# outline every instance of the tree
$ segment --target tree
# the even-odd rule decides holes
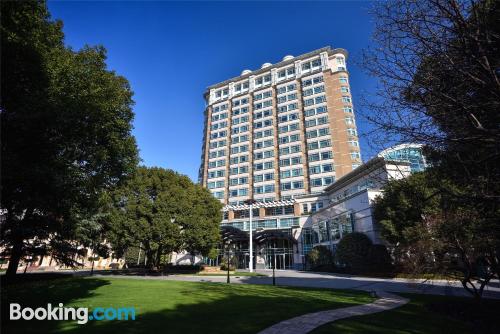
[[[1,205],[3,217],[1,246],[10,257],[7,275],[14,275],[21,259],[27,256],[49,253],[62,263],[70,266],[78,264],[74,259],[78,249],[78,225],[98,213],[102,193],[112,189],[134,169],[137,163],[137,150],[134,138],[131,134],[133,114],[132,109],[132,92],[126,79],[106,69],[106,50],[102,47],[85,47],[79,51],[74,51],[64,46],[63,40],[62,23],[51,19],[44,1],[2,1],[1,6],[2,13],[1,32],[2,47],[1,106],[1,185]]]
[[[220,238],[219,227],[222,206],[219,201],[214,198],[207,189],[192,183],[190,179],[171,170],[156,168],[139,167],[134,176],[113,194],[115,208],[110,218],[110,230],[108,238],[119,257],[126,252],[127,248],[141,246],[146,255],[148,268],[161,266],[162,255],[166,255],[176,251],[186,250],[192,254],[199,253],[206,256],[217,244]]]
[[[383,196],[376,199],[374,205],[374,219],[381,225],[381,234],[391,245],[393,255],[399,267],[413,273],[432,273],[459,279],[466,290],[479,300],[485,287],[497,273],[499,256],[498,247],[499,242],[498,235],[494,229],[499,227],[494,223],[487,234],[484,230],[486,226],[482,215],[472,203],[456,203],[454,195],[457,191],[452,183],[446,180],[437,179],[432,170],[413,175],[405,179],[391,181],[385,188]]]
[[[363,64],[368,73],[380,79],[377,96],[366,103],[366,116],[374,126],[373,133],[382,136],[374,139],[385,143],[397,141],[423,143],[426,155],[433,168],[426,176],[431,178],[428,190],[435,192],[429,198],[439,196],[438,211],[434,215],[425,213],[424,229],[418,218],[408,223],[426,235],[432,225],[433,239],[417,238],[418,242],[411,242],[415,254],[433,250],[434,245],[452,247],[456,256],[487,259],[488,265],[500,277],[499,257],[500,251],[500,155],[500,48],[500,2],[487,0],[460,1],[454,0],[396,0],[376,3],[373,9],[375,21],[374,47],[364,53]],[[407,203],[398,201],[402,206],[392,215],[407,214],[413,217],[415,213],[410,210],[434,209],[432,202],[420,209],[414,202]],[[456,234],[436,233],[445,230],[451,226],[458,228]],[[394,234],[394,238],[406,243],[406,236]],[[429,263],[422,258],[416,262]],[[470,263],[475,261],[463,260]]]

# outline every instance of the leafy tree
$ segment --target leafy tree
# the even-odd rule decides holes
[[[134,138],[131,134],[133,114],[132,109],[132,92],[126,79],[106,69],[106,53],[103,47],[85,47],[79,51],[74,51],[64,46],[63,40],[62,23],[51,19],[44,1],[2,1],[1,6],[2,15],[1,26],[2,56],[1,61],[1,152],[2,156],[1,167],[1,207],[3,211],[2,236],[1,244],[10,258],[7,275],[14,275],[21,259],[29,255],[51,253],[59,262],[69,265],[75,265],[74,255],[77,251],[78,225],[98,212],[102,193],[113,188],[137,165],[137,150]]]
[[[384,190],[384,195],[376,199],[374,206],[374,218],[380,223],[382,236],[390,242],[394,257],[400,268],[413,273],[432,273],[459,279],[466,290],[479,299],[485,287],[498,271],[499,251],[498,224],[487,225],[484,218],[473,203],[457,203],[455,196],[457,188],[447,180],[437,179],[432,169],[423,173],[413,175],[405,179],[391,181]]]
[[[363,61],[364,67],[370,74],[380,79],[376,98],[367,102],[368,118],[374,126],[375,140],[384,143],[398,141],[424,143],[427,157],[433,167],[431,172],[425,175],[430,178],[426,194],[415,188],[421,196],[412,197],[410,193],[392,197],[398,206],[386,206],[394,213],[384,212],[393,224],[387,227],[396,229],[389,232],[393,244],[404,243],[414,248],[409,254],[422,254],[422,259],[413,258],[413,266],[432,265],[423,255],[432,251],[432,259],[439,255],[434,249],[437,244],[446,255],[445,249],[452,247],[451,254],[467,257],[458,265],[462,270],[474,272],[475,259],[479,259],[500,276],[499,256],[500,250],[500,145],[500,33],[500,2],[489,0],[460,1],[456,0],[395,0],[376,3],[373,8],[375,20],[374,48],[366,50]],[[437,212],[432,213],[436,208],[432,199],[439,195]],[[397,218],[398,214],[410,216],[406,222]],[[426,235],[432,234],[432,238],[421,238],[416,231]],[[423,221],[415,215],[420,212],[426,217]],[[400,184],[402,192],[405,186]],[[404,235],[397,231],[406,231]]]
[[[159,267],[163,256],[175,251],[186,250],[193,254],[198,253],[208,255],[211,249],[216,246],[219,240],[219,225],[221,218],[221,204],[205,189],[198,185],[192,183],[190,179],[171,170],[156,168],[139,167],[134,176],[113,194],[115,208],[110,216],[110,230],[108,237],[114,249],[120,257],[131,247],[141,246],[146,255],[148,267]]]
[[[366,271],[368,264],[367,260],[372,246],[372,242],[364,233],[354,232],[344,236],[339,242],[336,249],[336,260],[341,264],[346,266],[349,271],[354,272],[359,272]]]

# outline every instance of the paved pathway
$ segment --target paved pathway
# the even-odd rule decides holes
[[[408,303],[408,299],[387,292],[379,291],[376,293],[381,298],[372,303],[363,305],[349,307],[311,313],[307,314],[283,321],[265,329],[258,334],[305,334],[322,325],[341,319],[357,316],[370,314],[392,309],[396,308]]]
[[[276,284],[283,286],[310,287],[337,289],[351,289],[367,291],[383,291],[399,293],[413,293],[439,295],[458,296],[471,297],[462,286],[460,282],[454,281],[411,279],[395,279],[373,278],[325,273],[301,272],[288,270],[276,272]],[[121,276],[117,275],[113,277],[144,279],[174,280],[179,281],[208,282],[214,282],[226,283],[226,276],[190,276],[176,275],[154,276]],[[268,276],[266,277],[239,276],[237,277],[231,277],[231,283],[246,284],[261,284],[268,285],[272,284],[272,278]],[[500,299],[500,282],[496,280],[490,283],[485,289],[483,296],[486,298],[493,298]],[[103,276],[113,272],[99,272],[96,276]],[[273,272],[265,271],[258,271],[269,276]]]

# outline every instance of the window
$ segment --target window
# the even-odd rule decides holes
[[[320,148],[331,147],[331,140],[329,139],[325,139],[327,140],[323,140],[319,141],[319,144]]]
[[[254,122],[254,128],[257,129],[269,126],[271,126],[273,123],[272,119],[267,119],[269,120],[266,120],[258,122]]]
[[[294,131],[299,129],[299,123],[293,123],[293,124],[282,126],[279,129],[279,133],[284,133]]]
[[[280,144],[284,144],[293,142],[298,141],[300,140],[300,136],[299,134],[295,134],[293,135],[282,137],[279,138]]]
[[[314,175],[312,174],[317,174],[321,173],[321,168],[318,164],[318,166],[311,166],[309,169],[309,174]]]
[[[311,186],[313,187],[317,187],[322,186],[322,180],[321,178],[317,178],[315,179],[311,179]]]
[[[254,149],[257,149],[269,147],[273,146],[274,141],[272,140],[274,139],[268,139],[268,140],[257,142],[254,143]]]
[[[353,125],[354,123],[354,118],[352,117],[346,117],[345,120],[346,124],[349,125]]]
[[[358,152],[351,152],[350,155],[352,160],[360,159],[360,153]]]
[[[289,114],[280,116],[279,117],[278,119],[280,123],[290,121],[299,119],[298,118],[298,113],[293,113]]]
[[[273,150],[270,150],[266,151],[254,153],[254,160],[258,160],[268,158],[270,158],[274,156],[274,152]]]
[[[272,95],[272,91],[269,90],[261,93],[258,93],[254,94],[254,100],[257,101],[263,99],[270,98]]]
[[[333,165],[334,164],[329,163],[331,164],[324,164],[320,167],[322,167],[322,171],[325,172],[332,172],[334,170]]]
[[[212,193],[215,198],[219,199],[223,199],[224,197],[224,191],[216,191],[218,192],[214,192]]]
[[[328,112],[327,111],[327,107],[325,106],[321,106],[314,109],[308,109],[304,111],[306,117],[308,117],[324,113]]]
[[[308,86],[323,82],[323,76],[321,75],[322,76],[318,76],[311,79],[306,79],[302,81],[302,85],[305,87],[309,87]]]
[[[240,189],[236,189],[230,190],[230,196],[232,197],[243,196],[247,196],[248,194],[248,189],[246,188],[242,188]]]
[[[266,130],[255,132],[254,137],[254,139],[259,139],[264,137],[273,136],[273,129],[268,129]]]
[[[350,128],[349,129],[348,127],[347,132],[350,136],[357,136],[357,132],[356,129]]]
[[[308,71],[319,69],[319,68],[321,65],[321,60],[322,59],[318,58],[311,61],[305,62],[302,63],[302,71],[305,72],[310,72]]]
[[[208,174],[208,178],[211,179],[211,178],[224,177],[225,173],[225,170],[218,170],[216,171],[209,171]]]
[[[283,179],[292,177],[303,176],[303,172],[302,168],[296,168],[294,169],[283,171],[280,173],[280,177]]]
[[[325,136],[330,134],[330,129],[328,128],[321,128],[323,129],[318,129],[318,136]]]
[[[319,153],[312,153],[314,154],[309,154],[308,157],[308,161],[311,162],[318,161],[320,160],[320,156]]]
[[[325,160],[330,159],[332,158],[333,154],[331,151],[327,151],[325,152],[321,152],[321,160]]]

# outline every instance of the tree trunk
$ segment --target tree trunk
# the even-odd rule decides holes
[[[150,269],[154,266],[154,251],[150,249],[149,248],[146,252],[147,255],[146,260],[146,267]]]
[[[6,272],[6,277],[13,277],[15,276],[21,259],[23,255],[23,242],[24,241],[20,240],[16,241],[12,248],[12,252],[10,257],[9,262],[8,268]]]
[[[155,264],[158,269],[160,267],[161,259],[162,249],[162,245],[158,246],[156,257],[156,264]]]

